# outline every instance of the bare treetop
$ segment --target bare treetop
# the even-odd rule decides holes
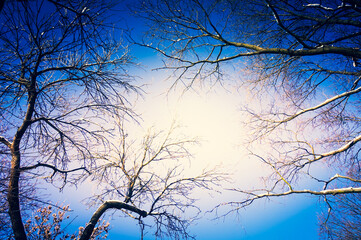
[[[230,202],[234,210],[247,206],[257,199],[303,193],[324,196],[326,201],[333,195],[357,193],[361,192],[359,175],[354,173],[360,172],[359,152],[361,139],[360,112],[361,6],[357,1],[275,1],[271,0],[259,1],[203,1],[199,0],[175,1],[150,0],[140,2],[141,7],[134,10],[149,23],[149,34],[137,43],[157,51],[167,59],[163,68],[173,69],[177,79],[175,83],[182,81],[188,88],[197,81],[218,81],[226,79],[230,70],[235,69],[245,86],[249,87],[252,95],[252,104],[243,110],[250,115],[247,125],[255,130],[250,134],[250,142],[260,142],[271,148],[266,153],[256,145],[250,148],[250,154],[275,172],[268,179],[265,189],[253,190],[233,188],[246,198]],[[304,178],[324,185],[316,190],[317,184],[305,189],[297,189],[297,181]],[[329,177],[320,176],[313,170],[322,163],[329,167]],[[254,104],[258,100],[260,104]]]
[[[361,55],[358,43],[359,34],[357,30],[360,26],[359,7],[340,2],[340,6],[330,3],[334,10],[327,10],[304,1],[281,2],[277,1],[250,1],[246,3],[237,1],[142,1],[141,8],[136,10],[151,23],[148,38],[142,44],[157,50],[177,64],[165,67],[178,69],[179,76],[185,76],[181,73],[192,71],[194,80],[198,77],[210,77],[221,78],[222,72],[219,67],[221,63],[231,61],[235,64],[240,64],[236,61],[250,56],[255,59],[268,61],[268,70],[281,64],[286,67],[297,59],[306,59],[319,64],[312,67],[316,70],[329,71],[328,67],[331,63],[327,60],[329,56],[336,61],[341,60],[345,61],[347,68],[333,66],[332,70],[352,74],[358,72],[351,68],[352,64],[356,64]],[[312,56],[326,56],[316,58]],[[281,59],[288,58],[287,62]]]
[[[4,181],[8,181],[7,197],[14,235],[18,239],[26,239],[19,204],[19,185],[20,175],[25,176],[25,172],[47,169],[53,172],[48,179],[52,180],[55,175],[60,174],[66,184],[68,173],[75,171],[84,171],[89,164],[93,164],[90,149],[91,143],[105,144],[106,140],[101,136],[107,127],[98,125],[103,119],[105,111],[113,115],[118,110],[127,111],[125,91],[136,91],[136,87],[129,83],[131,79],[124,68],[131,63],[126,47],[113,34],[115,29],[108,23],[111,4],[103,1],[7,1],[0,15],[1,22],[0,51],[0,140],[3,151],[10,154],[6,156],[8,171]],[[70,161],[75,168],[68,169]]]

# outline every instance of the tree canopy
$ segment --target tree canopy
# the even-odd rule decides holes
[[[145,0],[132,2],[129,9],[146,24],[145,33],[141,38],[119,27],[116,21],[120,19],[117,1],[38,0],[34,1],[0,1],[0,152],[1,162],[0,182],[1,204],[0,211],[1,235],[18,239],[32,238],[36,229],[52,229],[55,235],[51,236],[44,230],[42,236],[71,238],[57,230],[68,208],[59,206],[59,212],[53,216],[53,225],[42,224],[51,214],[51,208],[43,207],[45,203],[52,204],[51,200],[38,197],[35,179],[42,179],[64,188],[87,179],[97,183],[100,191],[89,199],[90,204],[97,209],[89,221],[79,232],[80,240],[100,236],[109,229],[106,223],[96,228],[96,224],[108,209],[116,209],[138,221],[142,239],[150,225],[154,236],[181,239],[193,238],[187,229],[192,219],[182,215],[189,209],[199,209],[192,194],[195,189],[214,190],[224,179],[224,175],[214,170],[201,172],[197,176],[184,176],[184,160],[190,156],[189,146],[196,141],[173,134],[175,127],[169,131],[149,132],[145,137],[134,141],[129,138],[125,123],[127,116],[134,120],[136,116],[127,97],[131,94],[142,94],[128,70],[136,64],[127,45],[133,44],[153,50],[165,58],[163,69],[172,69],[175,76],[174,86],[181,82],[189,89],[199,82],[224,82],[233,72],[239,75],[241,86],[252,94],[251,104],[242,106],[246,124],[250,128],[248,146],[249,155],[272,171],[263,189],[244,189],[234,185],[231,190],[239,196],[232,201],[219,204],[216,208],[228,207],[230,213],[246,207],[261,199],[301,194],[308,194],[322,197],[328,210],[323,218],[321,233],[329,237],[342,238],[360,236],[355,226],[360,220],[351,213],[359,212],[360,175],[361,171],[359,158],[361,135],[360,115],[361,19],[361,3],[355,0],[316,1],[234,0]],[[26,222],[35,208],[40,206],[36,221]],[[327,166],[327,174],[321,174],[317,169],[321,166]],[[305,189],[298,186],[301,180],[308,184]],[[345,220],[338,218],[338,212],[343,212]]]
[[[62,189],[70,184],[78,184],[89,177],[105,190],[102,194],[93,198],[99,207],[90,220],[79,233],[79,239],[92,239],[107,230],[106,226],[94,227],[107,209],[118,209],[138,220],[143,230],[147,225],[143,224],[143,218],[149,216],[153,217],[157,226],[156,236],[189,237],[186,227],[190,221],[178,213],[195,206],[193,198],[188,195],[195,188],[211,189],[210,185],[215,184],[219,176],[212,172],[204,172],[197,176],[182,177],[178,164],[173,164],[169,161],[177,162],[188,155],[187,148],[187,140],[174,141],[170,134],[166,135],[158,147],[158,134],[146,135],[142,147],[133,155],[128,153],[132,145],[125,142],[127,134],[120,124],[128,115],[131,119],[136,117],[127,100],[128,93],[140,94],[140,89],[132,81],[135,77],[128,74],[128,68],[134,64],[122,39],[121,31],[114,21],[116,2],[100,1],[77,1],[69,0],[61,1],[42,0],[38,1],[6,1],[0,15],[1,22],[0,29],[0,99],[1,191],[2,197],[1,220],[4,224],[1,230],[4,237],[12,237],[23,240],[34,236],[34,232],[38,233],[38,238],[54,238],[60,234],[59,226],[66,209],[59,206],[60,213],[53,215],[53,225],[46,223],[52,211],[43,204],[55,205],[54,201],[40,197],[37,190],[37,178],[40,183],[44,179]],[[159,172],[153,165],[165,162],[170,162],[164,172]],[[41,215],[31,223],[31,214],[38,205]],[[121,140],[120,147],[115,145],[116,140]],[[64,239],[70,238],[74,235],[64,235]]]
[[[244,106],[243,111],[249,114],[247,122],[254,130],[250,135],[250,143],[257,143],[249,148],[250,154],[274,171],[268,178],[267,185],[264,189],[241,189],[235,186],[233,190],[240,193],[239,199],[228,203],[234,211],[252,204],[256,199],[284,196],[294,194],[307,194],[323,196],[330,209],[335,205],[330,200],[339,194],[356,194],[361,192],[359,175],[360,169],[359,153],[360,147],[360,53],[361,4],[357,1],[278,1],[266,0],[234,1],[230,0],[214,1],[191,0],[185,1],[149,1],[140,1],[135,11],[149,23],[149,32],[138,44],[155,50],[169,60],[165,63],[164,68],[173,69],[177,79],[189,87],[199,81],[221,81],[226,79],[229,69],[235,69],[243,82],[243,87],[247,87],[253,96],[258,96],[259,106]],[[298,189],[297,182],[308,178],[310,185],[305,189]],[[329,167],[327,176],[319,174],[316,170],[321,164]],[[268,145],[273,149],[265,153],[257,144],[261,142]]]

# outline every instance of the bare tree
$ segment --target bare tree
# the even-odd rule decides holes
[[[360,215],[361,211],[360,198],[359,194],[345,195],[341,195],[329,200],[332,211],[323,214],[320,219],[320,237],[323,239],[359,239],[361,235],[361,232],[358,226],[360,226],[361,222]]]
[[[325,239],[357,239],[361,238],[361,231],[359,227],[361,223],[361,203],[360,194],[343,194],[327,200],[328,207],[328,211],[322,214],[319,219],[320,225],[320,238]],[[352,177],[356,179],[360,177],[360,170],[348,173],[353,176]],[[355,177],[354,174],[358,174]]]
[[[110,152],[99,154],[100,164],[93,171],[92,177],[94,182],[99,182],[98,188],[103,190],[91,197],[89,203],[99,207],[93,214],[80,239],[88,239],[99,219],[107,210],[116,209],[120,210],[127,216],[137,220],[140,227],[142,240],[148,227],[156,237],[171,239],[193,239],[186,228],[201,212],[194,195],[194,190],[201,191],[212,190],[225,179],[225,175],[213,170],[205,170],[199,169],[198,175],[191,175],[185,171],[189,168],[191,155],[188,150],[191,145],[196,144],[195,140],[184,138],[174,125],[166,132],[159,132],[149,131],[141,141],[129,140],[130,136],[125,132],[124,123],[120,119],[118,126],[119,141],[113,145]]]
[[[258,96],[262,106],[245,108],[245,112],[250,114],[248,125],[254,128],[250,141],[268,143],[272,149],[264,156],[264,151],[250,147],[251,154],[261,161],[273,171],[264,189],[257,190],[233,189],[246,197],[229,203],[233,210],[245,207],[258,199],[298,194],[310,194],[324,197],[326,201],[337,194],[352,194],[361,192],[360,179],[352,177],[349,172],[360,171],[359,151],[361,138],[360,132],[360,107],[361,7],[358,1],[304,1],[294,0],[290,1],[256,0],[242,1],[224,0],[210,1],[194,0],[180,1],[151,0],[140,2],[134,11],[149,22],[149,32],[139,44],[158,51],[169,60],[163,68],[174,69],[177,78],[176,82],[182,81],[187,86],[191,86],[195,81],[207,79],[213,81],[222,80],[230,66],[237,69],[246,86],[250,86],[253,96]],[[297,189],[296,182],[301,179],[308,179],[324,186],[310,184],[308,189]],[[328,177],[320,177],[315,170],[321,164],[327,164],[329,168]],[[265,99],[273,99],[270,103]]]
[[[210,189],[223,178],[213,171],[204,171],[196,176],[188,177],[183,173],[185,161],[190,155],[186,147],[195,141],[175,138],[169,133],[148,134],[140,145],[140,149],[135,149],[133,143],[129,143],[122,122],[123,114],[133,114],[126,106],[125,91],[139,91],[128,82],[133,79],[127,74],[126,67],[132,63],[127,51],[120,41],[120,33],[114,29],[111,16],[113,4],[105,1],[42,0],[40,1],[7,1],[0,15],[1,21],[0,51],[2,57],[0,63],[0,114],[1,194],[6,197],[0,211],[2,221],[12,227],[12,233],[16,239],[61,237],[65,239],[73,237],[60,229],[60,223],[63,219],[65,209],[54,215],[49,207],[42,207],[52,201],[41,199],[37,194],[34,179],[40,177],[63,189],[67,183],[77,184],[91,174],[92,180],[97,182],[103,191],[91,199],[92,206],[100,205],[86,226],[78,234],[79,239],[93,239],[99,232],[95,226],[106,211],[110,209],[118,209],[138,220],[143,237],[146,227],[150,224],[155,226],[155,236],[191,239],[186,227],[193,220],[182,215],[189,209],[197,214],[198,210],[192,192],[195,188]],[[41,203],[39,215],[31,216],[34,202]],[[113,142],[115,130],[120,138],[119,146]],[[112,118],[118,119],[118,129],[113,129],[115,125],[110,124]],[[3,217],[5,212],[9,213],[10,218]],[[53,222],[49,222],[50,216],[53,216]],[[153,224],[146,219],[154,219]]]
[[[68,174],[74,172],[81,172],[80,177],[86,173],[86,168],[96,163],[89,150],[93,144],[107,144],[101,133],[108,129],[99,125],[105,112],[110,114],[120,110],[127,111],[125,104],[124,90],[137,90],[127,81],[131,80],[124,67],[131,63],[126,48],[121,45],[120,36],[114,33],[114,29],[109,20],[112,4],[106,1],[81,1],[63,0],[53,5],[53,1],[28,1],[24,2],[10,1],[6,3],[0,15],[1,22],[0,29],[0,134],[2,169],[4,171],[0,190],[7,195],[7,206],[15,239],[27,239],[22,216],[27,207],[22,208],[20,203],[29,196],[23,187],[27,177],[49,174],[48,180],[51,181],[59,177],[66,183],[73,180],[75,184],[77,179],[71,179]]]

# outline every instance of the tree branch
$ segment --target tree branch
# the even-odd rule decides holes
[[[313,163],[322,159],[326,157],[328,157],[333,156],[346,151],[348,150],[354,145],[360,141],[361,141],[361,134],[350,141],[346,144],[335,150],[322,154],[321,154],[313,159],[314,160],[310,160],[302,164],[301,167],[302,168],[307,165]]]
[[[0,142],[4,144],[8,147],[11,148],[11,142],[10,142],[4,137],[0,136]]]
[[[308,112],[316,110],[325,106],[332,102],[333,102],[338,99],[350,96],[351,95],[357,93],[361,91],[361,87],[356,88],[358,89],[351,90],[335,96],[326,100],[318,105],[316,106],[305,109],[304,109],[289,117],[283,120],[275,122],[280,124],[288,122],[298,117],[299,116]],[[361,79],[359,77],[359,79],[357,81]]]
[[[276,19],[277,24],[288,34],[295,38],[297,42],[301,44],[304,48],[310,49],[311,47],[309,46],[298,36],[285,27],[280,18],[274,7],[272,6],[268,0],[266,0],[267,5],[271,10],[275,19]]]
[[[89,222],[85,228],[80,238],[80,240],[86,240],[90,239],[92,233],[100,217],[109,209],[130,210],[128,211],[134,212],[138,214],[142,217],[146,217],[147,216],[147,212],[141,209],[137,208],[133,206],[120,201],[114,200],[108,200],[103,203],[93,214]]]
[[[326,189],[328,185],[328,184],[337,179],[345,179],[356,183],[357,182],[361,183],[361,180],[352,178],[347,176],[343,176],[338,174],[335,174],[334,176],[327,181],[325,182],[324,189]]]
[[[52,169],[54,171],[53,175],[57,172],[65,174],[72,172],[73,172],[77,171],[82,170],[86,171],[90,176],[91,172],[84,167],[81,167],[69,170],[63,170],[59,169],[56,167],[52,165],[44,163],[40,163],[40,162],[36,164],[31,166],[23,167],[20,168],[20,171],[26,171],[38,168],[39,167],[44,167]]]
[[[340,188],[323,190],[319,191],[307,190],[308,189],[302,190],[292,190],[284,192],[278,193],[272,193],[268,192],[263,194],[256,194],[252,192],[237,190],[238,192],[247,194],[252,196],[254,197],[252,197],[240,202],[232,202],[226,204],[228,205],[237,205],[239,206],[232,211],[236,211],[247,206],[251,205],[255,200],[265,198],[276,197],[280,197],[295,194],[308,194],[321,196],[334,195],[353,193],[361,193],[361,187],[355,187],[357,188],[349,187],[347,188]]]

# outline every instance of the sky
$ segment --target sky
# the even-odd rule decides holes
[[[172,79],[167,79],[169,73],[162,71],[151,71],[157,64],[161,64],[161,58],[156,54],[147,53],[144,60],[141,54],[136,57],[146,66],[151,58],[151,65],[138,72],[142,82],[147,84],[146,93],[143,98],[133,98],[134,110],[141,116],[140,125],[129,123],[128,132],[145,132],[150,128],[161,129],[168,128],[174,120],[181,126],[183,133],[191,137],[198,136],[202,143],[191,149],[195,157],[191,159],[191,170],[220,165],[232,175],[232,183],[226,187],[241,187],[245,189],[257,188],[262,185],[261,177],[266,176],[269,170],[257,160],[247,157],[247,152],[243,144],[247,137],[247,131],[241,123],[243,115],[239,110],[241,105],[245,103],[247,97],[245,93],[239,90],[237,82],[228,81],[222,86],[202,86],[186,91],[180,86],[175,89],[169,90],[172,83]],[[318,217],[317,212],[321,211],[321,204],[318,198],[313,198],[309,196],[290,196],[288,197],[257,201],[249,207],[236,213],[217,219],[215,213],[207,213],[199,220],[192,224],[189,230],[200,240],[225,239],[233,240],[240,239],[250,240],[267,239],[318,239],[318,232],[317,227]],[[71,226],[75,229],[88,221],[94,209],[89,209],[79,202],[96,186],[87,187],[86,185],[75,189],[67,189],[62,193],[54,193],[74,210],[72,214],[75,218]],[[105,219],[110,221],[111,225],[110,239],[139,239],[139,231],[136,221],[129,218],[124,218],[115,213],[113,216],[107,215]],[[205,212],[211,210],[219,203],[241,199],[238,194],[226,191],[212,196],[201,193],[199,204]],[[155,239],[150,234],[146,239]]]
[[[183,133],[192,137],[199,137],[201,144],[196,146],[191,150],[194,154],[189,171],[206,167],[222,166],[225,170],[232,175],[232,182],[228,187],[256,188],[262,185],[261,177],[266,175],[270,171],[257,161],[248,157],[244,143],[249,132],[241,123],[244,116],[240,111],[241,104],[249,104],[249,98],[244,91],[239,91],[239,82],[227,81],[222,85],[209,86],[205,84],[201,86],[197,86],[187,91],[180,85],[170,90],[172,79],[167,79],[170,73],[166,71],[153,71],[152,69],[161,66],[162,57],[148,50],[136,48],[131,53],[135,54],[136,61],[142,64],[142,68],[132,69],[140,78],[136,81],[142,84],[146,84],[144,97],[131,97],[130,101],[133,105],[136,113],[140,115],[140,126],[130,122],[128,132],[136,131],[145,132],[149,128],[163,129],[169,127],[174,120],[184,128]],[[198,240],[226,239],[230,240],[243,239],[247,240],[272,239],[284,240],[289,239],[318,239],[317,222],[321,204],[318,198],[312,198],[308,196],[290,196],[282,198],[256,201],[253,205],[236,213],[230,214],[223,218],[218,218],[212,213],[208,213],[194,224],[190,226],[190,232],[196,236]],[[68,228],[70,232],[85,224],[89,220],[94,209],[88,209],[81,201],[97,187],[86,182],[77,188],[67,188],[61,193],[54,189],[46,189],[59,203],[70,204],[72,221]],[[139,239],[139,230],[135,221],[129,218],[122,218],[116,213],[112,215],[106,215],[105,220],[109,220],[111,224],[109,239]],[[218,204],[229,201],[235,201],[241,197],[233,192],[225,191],[220,194],[211,195],[200,193],[200,205],[204,211],[210,211]],[[140,32],[139,22],[134,22]],[[145,239],[155,239],[150,235]]]
[[[237,83],[230,82],[221,87],[212,88],[206,87],[183,93],[180,88],[178,95],[173,93],[172,98],[161,93],[167,92],[168,81],[154,79],[162,79],[157,76],[151,80],[153,85],[150,95],[146,97],[145,104],[141,107],[146,125],[168,125],[175,117],[180,123],[185,125],[187,133],[202,137],[204,141],[195,151],[195,168],[205,165],[216,165],[220,164],[233,174],[236,186],[248,189],[262,185],[260,178],[268,174],[268,169],[257,161],[248,157],[245,148],[242,144],[247,137],[247,131],[241,124],[243,115],[239,110],[241,104],[244,104],[245,94],[237,90]],[[213,221],[214,215],[208,213],[205,218],[200,220],[198,224],[191,228],[197,236],[197,239],[244,239],[248,240],[265,239],[318,239],[317,224],[317,215],[320,205],[317,198],[311,198],[307,196],[293,196],[269,201],[261,201],[237,214],[233,214]],[[208,209],[221,202],[231,201],[241,197],[236,194],[223,192],[221,196],[217,196],[200,200],[209,204]]]

